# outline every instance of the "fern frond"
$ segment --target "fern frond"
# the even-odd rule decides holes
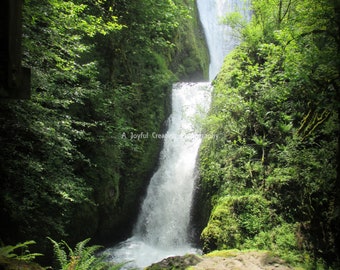
[[[98,245],[94,245],[94,246],[85,247],[87,248],[83,250],[82,253],[78,254],[82,256],[82,257],[85,256],[83,257],[87,256],[91,256],[95,255],[96,252],[101,248],[102,248],[102,247]]]
[[[28,249],[28,245],[36,244],[36,242],[32,240],[21,243],[18,243],[18,244],[14,246],[10,245],[6,246],[0,248],[0,256],[6,257],[9,258],[14,258],[19,260],[30,261],[34,259],[34,258],[38,256],[42,256],[42,254],[38,253],[30,253]],[[17,249],[21,249],[21,254],[18,254],[14,253],[15,249],[16,251]]]
[[[85,259],[83,258],[82,257],[78,264],[76,269],[78,270],[85,269],[91,269],[96,270],[98,266],[98,258],[97,258],[93,256]]]
[[[90,241],[90,238],[88,238],[78,243],[77,244],[75,248],[75,251],[74,251],[76,255],[80,255],[83,252],[84,248],[89,241]]]
[[[46,237],[52,242],[54,249],[54,253],[56,257],[57,261],[58,261],[62,269],[66,269],[65,268],[68,264],[68,260],[66,252],[63,249],[60,245],[59,243],[58,243],[54,240],[49,237]]]
[[[68,252],[68,256],[71,257],[77,256],[77,255],[73,250],[66,242],[67,241],[62,240],[61,243],[67,248]]]
[[[10,246],[5,246],[0,248],[0,256],[6,257],[8,258],[12,258],[17,256],[16,254],[12,253],[16,248],[14,247],[16,246],[14,246],[8,245]]]
[[[78,243],[74,249],[74,251],[65,241],[61,241],[61,243],[58,243],[52,239],[48,238],[54,245],[54,251],[55,255],[61,266],[61,270],[117,270],[122,268],[123,264],[119,265],[112,265],[112,263],[106,262],[104,256],[96,256],[96,252],[102,247],[98,245],[88,246],[85,245],[90,241],[90,238],[84,240]],[[63,249],[66,248],[67,252]]]

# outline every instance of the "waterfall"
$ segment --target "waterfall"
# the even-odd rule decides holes
[[[197,253],[198,250],[191,246],[188,237],[190,218],[190,210],[192,202],[195,174],[195,166],[197,153],[202,137],[196,127],[197,119],[203,117],[207,112],[210,102],[210,83],[206,82],[199,83],[178,83],[173,86],[172,93],[172,112],[168,120],[168,129],[166,134],[148,134],[152,139],[164,138],[164,144],[160,158],[160,166],[151,179],[148,188],[132,237],[105,252],[113,262],[131,261],[126,267],[143,268],[166,257],[177,255],[183,255],[187,253]]]
[[[201,20],[203,26],[210,55],[209,76],[209,80],[212,81],[216,76],[222,66],[225,57],[239,42],[238,38],[231,28],[225,25],[221,24],[221,21],[228,12],[240,12],[245,20],[249,20],[250,16],[249,10],[250,0],[196,0]]]
[[[195,128],[195,118],[199,117],[198,112],[202,115],[205,115],[209,107],[210,101],[210,83],[178,83],[173,86],[172,93],[172,113],[168,121],[168,130],[164,137],[164,145],[161,154],[161,162],[159,168],[152,178],[150,182],[145,200],[144,200],[134,234],[143,237],[144,240],[151,244],[159,247],[170,248],[188,245],[188,234],[190,218],[190,209],[192,202],[192,197],[195,173],[195,166],[196,158],[202,135],[198,133],[200,131]]]
[[[175,83],[172,90],[172,112],[168,120],[168,129],[166,134],[147,134],[154,139],[164,139],[164,144],[161,154],[159,167],[151,179],[132,237],[112,248],[108,249],[104,252],[113,262],[129,262],[125,268],[143,268],[166,257],[199,252],[196,248],[192,247],[189,237],[190,225],[190,213],[193,196],[195,177],[195,166],[198,150],[203,136],[197,128],[197,119],[204,117],[209,109],[211,92],[211,84],[207,81],[197,83]],[[200,16],[205,32],[210,55],[209,79],[212,80],[217,74],[223,63],[224,56],[237,44],[237,39],[231,35],[231,30],[219,23],[219,19],[227,12],[241,9],[241,0],[237,1],[229,0],[197,0]]]

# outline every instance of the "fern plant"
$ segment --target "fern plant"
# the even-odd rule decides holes
[[[90,240],[90,238],[84,240],[78,243],[73,250],[64,240],[59,243],[52,239],[48,238],[52,243],[54,247],[54,253],[56,258],[60,265],[60,270],[114,270],[118,270],[122,268],[122,264],[115,264],[105,261],[105,257],[101,256],[96,256],[95,253],[102,247],[98,245],[86,246]]]
[[[30,253],[28,247],[28,246],[36,243],[35,241],[31,240],[32,241],[27,241],[23,243],[19,243],[14,246],[10,245],[4,246],[0,248],[0,256],[3,257],[20,260],[27,261],[31,261],[37,257],[38,256],[42,256],[42,254],[38,253]],[[20,254],[17,254],[18,250],[20,250]]]

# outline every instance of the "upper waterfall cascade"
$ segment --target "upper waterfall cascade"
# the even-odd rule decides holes
[[[216,76],[222,66],[225,57],[239,42],[238,38],[230,27],[221,23],[222,20],[225,15],[230,12],[238,12],[248,21],[250,16],[249,10],[250,0],[196,0],[201,20],[203,26],[210,55],[209,76],[209,80],[212,81]]]
[[[141,206],[139,217],[134,229],[132,237],[112,248],[108,249],[104,252],[114,262],[129,262],[125,268],[143,268],[166,257],[199,252],[190,244],[190,216],[196,172],[195,167],[199,147],[203,136],[197,127],[198,119],[204,118],[209,108],[211,96],[211,85],[208,81],[199,83],[180,83],[174,84],[172,92],[172,113],[168,120],[168,129],[165,135],[145,132],[143,136],[152,139],[164,139],[164,143],[160,158],[159,167],[151,179],[148,187],[146,196]],[[237,40],[226,26],[219,23],[220,18],[228,12],[235,11],[242,11],[244,0],[197,0],[200,17],[205,32],[210,55],[209,79],[213,80],[222,66],[224,57],[236,46]]]

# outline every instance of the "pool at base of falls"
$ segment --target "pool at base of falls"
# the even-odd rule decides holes
[[[165,258],[175,256],[180,256],[188,254],[201,254],[201,250],[190,246],[167,247],[165,246],[161,247],[152,245],[147,243],[137,236],[133,236],[125,241],[120,243],[116,246],[108,249],[104,251],[103,255],[107,256],[108,260],[115,263],[126,263],[122,269],[142,269],[152,264],[160,261]]]

